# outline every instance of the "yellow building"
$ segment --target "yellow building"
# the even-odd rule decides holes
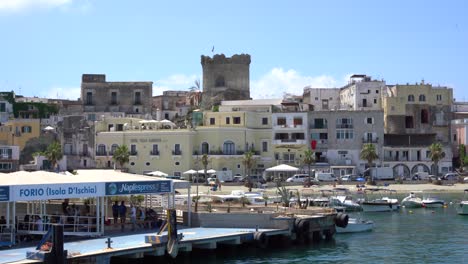
[[[124,165],[133,173],[145,173],[157,170],[162,171],[171,175],[182,176],[182,172],[192,169],[204,169],[200,161],[203,154],[208,154],[209,158],[208,167],[217,170],[231,171],[233,175],[244,175],[245,169],[242,162],[245,151],[254,150],[256,163],[252,173],[261,173],[264,169],[274,164],[273,153],[271,147],[271,122],[266,122],[262,125],[263,118],[270,118],[268,113],[260,113],[231,111],[229,112],[203,112],[203,123],[195,128],[183,129],[174,128],[169,124],[163,125],[157,122],[131,118],[108,118],[103,121],[96,123],[96,167],[101,168],[114,168],[112,157],[113,151],[120,145],[124,144],[128,146],[131,153],[129,164]]]
[[[20,152],[25,146],[27,141],[33,138],[39,137],[40,133],[40,119],[14,119],[16,120],[11,120],[0,126],[0,141],[5,145],[14,145],[19,146]]]

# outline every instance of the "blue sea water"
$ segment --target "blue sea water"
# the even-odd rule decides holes
[[[206,264],[217,263],[243,264],[252,263],[262,264],[283,263],[423,263],[468,263],[468,216],[457,215],[453,204],[445,208],[427,209],[429,208],[409,209],[402,208],[399,212],[365,213],[358,213],[360,217],[374,221],[376,226],[374,230],[370,232],[349,234],[337,234],[332,241],[323,241],[318,244],[304,245],[278,246],[265,249],[256,248],[252,246],[228,247],[224,249],[213,251],[196,251],[178,257],[174,263],[202,263]],[[448,202],[463,198],[461,194],[442,194],[438,196]],[[150,259],[145,259],[144,263],[155,263]]]

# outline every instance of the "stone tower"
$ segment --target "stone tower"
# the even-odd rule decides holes
[[[222,100],[250,100],[250,86],[249,69],[251,60],[250,55],[246,54],[234,55],[231,58],[227,57],[223,54],[217,54],[212,57],[201,55],[201,62],[203,70],[203,96],[202,103],[204,109],[211,109],[213,105],[219,105]]]

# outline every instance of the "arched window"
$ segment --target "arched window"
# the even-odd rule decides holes
[[[426,109],[422,109],[421,112],[421,123],[426,124],[429,122],[429,117],[428,110]]]
[[[424,102],[425,100],[425,95],[421,94],[419,97],[419,101]]]
[[[215,87],[224,87],[225,85],[225,80],[223,76],[218,76],[216,79],[215,83]]]
[[[97,154],[103,156],[101,155],[106,155],[106,146],[104,144],[100,144],[99,146],[98,144]]]
[[[414,102],[414,95],[410,94],[409,96],[408,94],[408,102]]]
[[[226,141],[225,143],[224,141],[223,148],[223,154],[228,155],[234,155],[235,153],[235,146],[234,142],[230,141]]]
[[[118,144],[113,144],[111,147],[111,153],[109,154],[113,155],[118,147]]]
[[[205,142],[203,142],[201,146],[201,153],[204,154],[209,154],[209,144]]]

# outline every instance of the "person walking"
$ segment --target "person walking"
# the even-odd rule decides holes
[[[123,232],[124,228],[126,220],[126,215],[127,209],[125,205],[125,202],[123,201],[121,201],[121,203],[119,207],[119,214],[121,222],[121,228]]]
[[[117,224],[118,223],[119,211],[119,206],[118,201],[115,201],[113,207],[112,205],[112,209],[114,224]]]

